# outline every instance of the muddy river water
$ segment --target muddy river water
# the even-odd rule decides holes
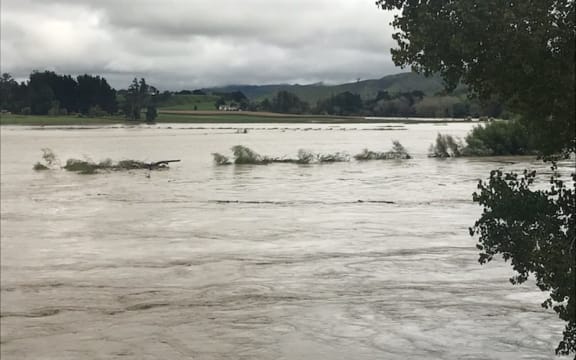
[[[470,200],[479,179],[485,179],[493,168],[520,170],[528,167],[546,171],[547,167],[532,157],[434,160],[425,155],[438,132],[464,136],[472,124],[246,125],[248,133],[237,133],[238,125],[161,125],[149,127],[59,128],[1,127],[1,359],[525,359],[551,359],[564,327],[553,312],[540,308],[544,297],[531,282],[515,287],[507,281],[513,272],[501,260],[480,267],[474,240],[467,231],[482,210]],[[315,165],[275,164],[264,166],[214,166],[211,152],[228,153],[231,146],[242,143],[265,155],[295,155],[300,148],[318,152],[388,150],[397,138],[413,156],[412,160],[355,162]],[[63,160],[70,158],[159,160],[182,159],[167,171],[137,171],[82,175],[57,170],[34,173],[31,166],[42,157],[41,148],[50,148]]]

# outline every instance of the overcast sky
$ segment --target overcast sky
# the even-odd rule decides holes
[[[210,86],[232,84],[310,83],[319,82],[336,83],[379,77],[402,71],[393,65],[389,49],[394,46],[390,24],[393,15],[376,8],[374,0],[98,0],[1,0],[1,71],[10,73],[18,79],[26,78],[32,70],[50,70],[66,74],[90,73],[105,76],[115,88],[126,88],[133,77],[145,77],[149,82],[162,90],[191,89]]]

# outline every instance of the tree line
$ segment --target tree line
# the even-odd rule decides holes
[[[51,71],[33,71],[30,75],[28,80],[18,83],[9,73],[4,73],[0,78],[0,109],[11,113],[27,115],[63,115],[76,114],[90,116],[101,116],[122,114],[130,120],[140,120],[143,109],[145,111],[146,121],[153,121],[157,114],[155,96],[159,93],[157,89],[147,84],[143,77],[139,80],[135,78],[127,89],[118,91],[111,87],[104,77],[85,74],[74,78],[69,75],[61,75]]]
[[[116,92],[102,76],[81,75],[74,78],[69,75],[60,75],[50,71],[39,72],[35,71],[30,74],[28,81],[19,83],[9,74],[5,73],[0,77],[0,108],[14,113],[40,115],[64,115],[72,113],[100,115],[98,114],[111,114],[117,112],[118,108],[116,97]]]

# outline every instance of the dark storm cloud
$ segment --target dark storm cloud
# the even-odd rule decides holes
[[[207,1],[166,0],[162,1],[90,0],[4,0],[1,4],[2,29],[1,46],[2,72],[9,72],[18,77],[25,77],[32,69],[49,69],[64,73],[92,73],[105,75],[116,87],[123,87],[135,76],[145,76],[158,87],[174,89],[229,84],[337,82],[349,81],[359,78],[374,78],[398,71],[391,62],[389,48],[393,46],[389,24],[392,15],[379,11],[371,0],[312,1],[304,0],[280,1],[248,0],[240,2],[233,0]]]

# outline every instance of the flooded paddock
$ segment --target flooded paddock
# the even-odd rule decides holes
[[[464,137],[473,124],[256,125],[164,125],[135,127],[67,128],[1,127],[1,359],[525,359],[551,359],[564,325],[553,312],[540,308],[545,296],[530,282],[522,286],[511,286],[509,265],[499,261],[480,267],[475,242],[467,232],[482,210],[470,200],[478,180],[486,178],[491,169],[522,170],[527,167],[545,171],[549,168],[531,157],[439,160],[425,157],[438,132]],[[231,146],[241,144],[270,156],[294,156],[300,148],[316,152],[348,152],[351,156],[365,149],[387,151],[396,139],[412,154],[413,159],[304,165],[274,164],[263,166],[214,166],[212,152],[228,153]],[[64,161],[69,158],[158,160],[182,159],[167,171],[136,171],[81,175],[61,170],[34,172],[31,166],[42,157],[41,148],[50,148]]]

